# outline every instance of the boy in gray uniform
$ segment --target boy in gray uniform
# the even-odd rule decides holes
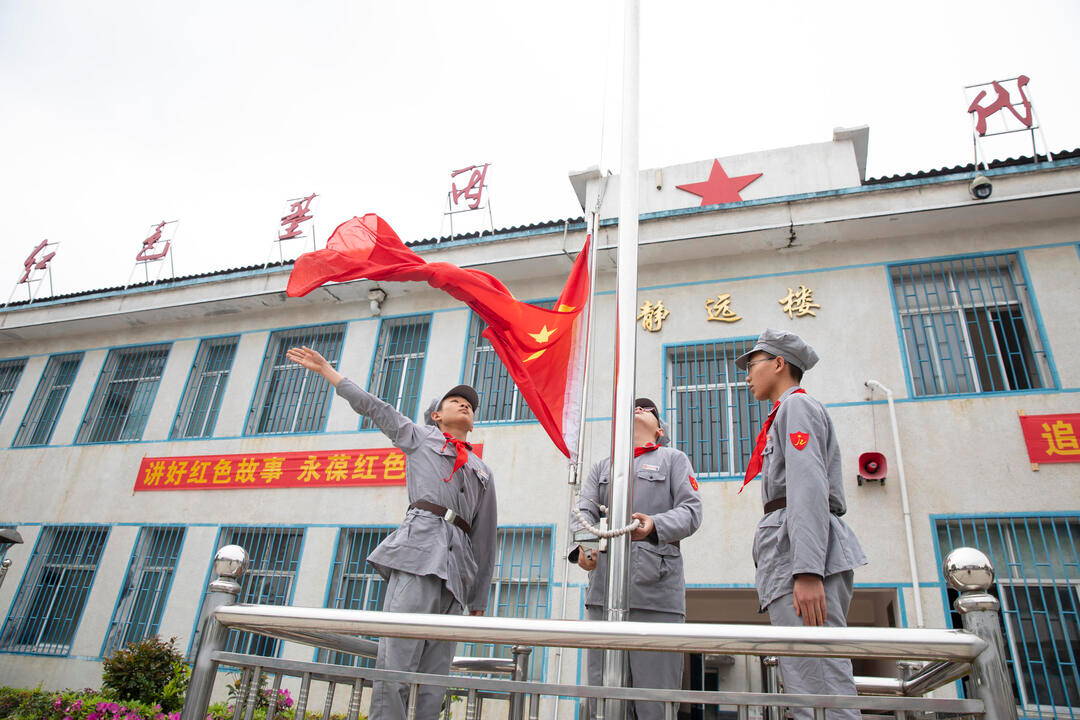
[[[307,347],[289,349],[288,358],[327,379],[358,413],[367,417],[406,455],[406,483],[410,505],[404,521],[367,558],[388,581],[383,606],[384,612],[460,614],[465,606],[471,615],[482,615],[486,610],[496,551],[497,514],[493,473],[464,440],[473,426],[473,413],[479,399],[474,388],[458,385],[428,407],[423,427],[411,421],[396,409],[337,373],[319,353]],[[376,668],[448,675],[455,643],[386,637],[380,639]],[[375,682],[370,713],[372,720],[405,720],[408,686],[400,683]],[[444,693],[441,688],[421,685],[418,694],[416,719],[436,720]]]
[[[833,425],[824,407],[799,387],[804,372],[812,369],[819,357],[799,335],[766,328],[751,351],[735,360],[738,368],[747,372],[747,383],[757,400],[771,399],[774,405],[759,435],[743,486],[761,471],[764,516],[757,526],[753,548],[760,608],[768,611],[772,625],[844,627],[853,591],[853,569],[868,562],[857,538],[841,517],[846,511],[839,448]],[[786,693],[857,695],[849,658],[780,657],[780,668]],[[859,720],[859,710],[827,710],[829,720]],[[796,720],[812,720],[812,709],[792,709]]]
[[[689,457],[666,445],[668,441],[655,404],[645,397],[635,400],[633,517],[642,525],[631,533],[630,621],[651,622],[685,622],[685,582],[679,542],[694,533],[701,523],[702,505]],[[631,687],[674,689],[681,688],[684,657],[681,653],[634,651],[628,653]],[[607,555],[574,545],[567,558],[589,572],[589,583],[586,595],[586,620],[602,620],[607,580]],[[592,525],[608,514],[599,506],[609,504],[611,471],[609,458],[594,464],[579,496],[577,509]],[[629,717],[641,720],[661,720],[664,716],[662,703],[629,703]],[[587,650],[587,676],[589,685],[602,685],[602,651]],[[571,527],[574,532],[583,527],[576,515],[571,518]],[[589,715],[595,714],[594,701],[589,701]]]

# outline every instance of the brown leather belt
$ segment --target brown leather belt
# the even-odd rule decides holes
[[[764,514],[768,514],[780,509],[786,508],[786,497],[782,497],[766,502],[764,505]],[[830,506],[830,514],[839,515],[839,513]]]
[[[464,531],[467,535],[471,536],[472,529],[468,522],[459,516],[455,511],[438,504],[422,500],[414,502],[409,505],[409,509],[421,509],[441,517],[447,521]]]
[[[764,514],[768,514],[775,511],[786,507],[786,497],[782,497],[766,502],[764,505]]]

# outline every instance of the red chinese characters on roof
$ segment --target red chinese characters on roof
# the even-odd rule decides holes
[[[44,240],[36,246],[24,262],[24,271],[17,284],[25,283],[29,282],[33,270],[45,270],[50,260],[56,255],[55,250],[40,258],[36,256],[48,246],[48,240]]]
[[[308,196],[291,202],[290,212],[281,218],[281,226],[284,230],[279,236],[278,240],[287,240],[299,237],[303,234],[298,227],[303,223],[314,218],[310,213],[310,207],[312,202],[317,196],[315,193]]]
[[[162,248],[156,251],[158,243],[162,241],[162,230],[167,223],[164,221],[156,225],[152,234],[142,241],[142,248],[136,257],[136,262],[146,262],[160,259],[165,257],[169,250],[171,244],[171,240],[165,240]]]
[[[1033,113],[1031,104],[1024,89],[1031,79],[1025,75],[1021,75],[1016,78],[1017,91],[1020,97],[1020,102],[1014,104],[1009,92],[997,81],[992,81],[990,85],[997,95],[993,101],[986,105],[980,104],[987,95],[987,90],[981,90],[968,107],[968,113],[976,114],[976,123],[975,128],[978,135],[985,136],[987,131],[987,120],[994,115],[1002,110],[1007,110],[1026,128],[1031,128],[1033,121]],[[1023,114],[1017,111],[1016,105],[1022,106],[1024,110]]]
[[[481,166],[475,165],[451,172],[452,183],[451,190],[452,204],[456,206],[462,197],[466,198],[469,202],[468,206],[471,211],[479,208],[481,201],[484,181],[489,164],[485,163]],[[458,189],[457,182],[453,179],[464,173],[471,173],[462,189]]]

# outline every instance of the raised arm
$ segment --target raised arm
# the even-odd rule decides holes
[[[337,372],[323,356],[312,348],[304,346],[289,349],[286,354],[288,359],[319,375],[335,386],[337,394],[345,399],[357,413],[369,418],[391,441],[395,446],[406,452],[410,452],[418,447],[425,430],[405,416],[391,405],[360,387],[355,383]]]

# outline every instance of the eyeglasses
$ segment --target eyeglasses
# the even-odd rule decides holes
[[[774,357],[762,358],[751,361],[746,364],[746,372],[749,373],[753,366],[758,363],[769,362],[776,359],[776,356],[772,356]]]
[[[652,414],[659,420],[658,411],[653,407],[647,407],[637,406],[633,409],[636,411],[643,411],[648,412]]]

